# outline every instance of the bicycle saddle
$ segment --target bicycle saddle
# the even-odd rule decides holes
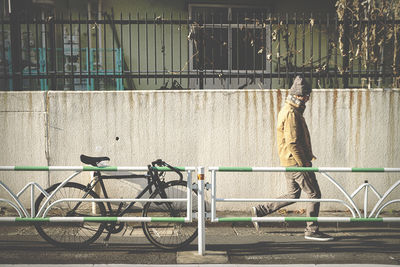
[[[87,164],[89,164],[96,167],[99,165],[96,165],[102,161],[108,161],[111,159],[108,157],[93,157],[87,156],[82,154],[80,157],[81,162]]]

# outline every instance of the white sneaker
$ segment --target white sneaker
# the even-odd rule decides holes
[[[252,207],[251,209],[251,213],[252,217],[258,217],[257,214],[257,212],[256,207]],[[254,221],[252,221],[253,224],[257,232],[258,230],[259,232],[259,226],[258,222]]]

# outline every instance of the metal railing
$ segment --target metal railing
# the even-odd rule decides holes
[[[4,202],[16,210],[20,217],[0,217],[0,222],[33,222],[37,221],[56,222],[82,221],[113,222],[141,222],[145,221],[176,222],[188,222],[192,221],[193,206],[191,202],[191,190],[196,189],[198,196],[198,212],[197,216],[198,224],[198,254],[205,255],[205,223],[208,214],[205,209],[205,197],[207,189],[211,189],[211,222],[235,222],[239,221],[276,222],[310,221],[327,222],[391,222],[396,223],[400,222],[400,217],[378,217],[383,209],[392,204],[399,203],[400,199],[387,200],[388,196],[400,185],[400,180],[396,181],[384,194],[380,194],[371,184],[366,181],[350,194],[333,178],[326,172],[353,172],[357,173],[364,172],[380,173],[387,172],[400,172],[400,168],[370,168],[308,167],[211,167],[207,168],[211,174],[211,184],[205,184],[205,167],[188,167],[179,169],[187,172],[187,199],[162,199],[162,202],[173,201],[187,201],[187,217],[183,218],[175,217],[99,217],[45,217],[48,209],[52,207],[44,208],[54,193],[49,194],[37,183],[28,183],[19,193],[15,194],[0,180],[0,185],[14,200],[0,199],[0,202]],[[336,199],[282,199],[228,198],[217,198],[217,190],[216,186],[217,172],[319,172],[339,190],[344,196],[346,200]],[[217,218],[216,213],[216,202],[270,202],[272,201],[311,202],[332,202],[341,204],[351,211],[352,217],[225,217]],[[49,167],[33,166],[0,166],[0,171],[74,171],[74,173],[62,182],[56,191],[77,175],[83,171],[147,171],[147,167],[92,167],[88,166],[80,167],[53,166]],[[18,197],[29,188],[31,188],[31,208],[34,206],[34,188],[38,188],[40,192],[46,195],[47,200],[35,216],[34,208],[30,216]],[[114,202],[132,201],[139,201],[135,199],[66,199],[59,200],[62,201]],[[362,215],[353,198],[362,191],[364,189],[364,214]],[[370,213],[368,215],[368,193],[369,189],[377,196],[378,200]],[[193,171],[197,171],[197,186],[192,185],[192,175]],[[161,201],[156,199],[139,199],[144,202]],[[156,170],[167,171],[170,169],[163,167]]]
[[[400,168],[349,168],[327,167],[316,168],[314,167],[226,167],[210,167],[209,170],[211,173],[211,222],[235,222],[239,221],[270,222],[310,221],[327,222],[400,222],[400,217],[378,217],[383,208],[394,203],[400,202],[400,199],[384,202],[392,191],[400,185],[400,179],[396,182],[381,196],[374,187],[367,182],[363,184],[351,194],[348,194],[344,188],[326,172],[375,172],[400,172]],[[216,186],[217,172],[319,172],[333,184],[344,196],[346,201],[338,199],[278,199],[270,198],[266,199],[254,198],[217,198],[217,190]],[[216,202],[280,202],[282,201],[289,202],[334,202],[342,204],[349,209],[353,217],[224,217],[218,218],[216,215]],[[353,199],[363,188],[365,188],[364,207],[364,216],[363,218]],[[371,188],[373,192],[377,195],[379,199],[370,214],[367,214],[368,188]],[[199,254],[204,255],[205,251],[205,240],[203,244],[199,244]],[[199,225],[199,236],[204,232],[205,225]]]
[[[78,14],[57,14],[48,17],[36,16],[11,19],[7,17],[0,17],[0,90],[104,90],[156,89],[263,88],[288,88],[294,75],[301,74],[310,79],[314,88],[385,87],[400,85],[399,53],[396,34],[389,35],[363,53],[356,51],[356,47],[339,47],[339,27],[346,23],[351,29],[349,36],[364,36],[363,28],[374,26],[400,33],[400,21],[393,14],[379,20],[365,19],[346,21],[340,20],[331,13],[308,15],[260,13],[256,14],[238,14],[225,20],[216,14],[195,13],[187,17],[180,14],[171,14],[159,16],[139,13],[120,15],[118,19],[106,12],[100,18],[94,19]],[[12,29],[17,29],[19,34],[11,34]]]
[[[187,173],[187,187],[186,198],[171,198],[167,199],[141,198],[124,198],[120,199],[112,198],[85,199],[79,198],[63,198],[53,202],[48,205],[54,195],[76,176],[82,172],[87,171],[115,171],[144,172],[148,171],[148,167],[116,167],[112,166],[104,167],[78,166],[0,166],[0,171],[74,171],[74,173],[60,183],[58,187],[49,194],[38,184],[34,182],[28,183],[19,193],[15,194],[7,185],[0,181],[0,185],[11,198],[13,201],[6,199],[0,199],[0,202],[5,202],[17,211],[20,217],[0,217],[0,222],[11,222],[15,221],[22,222],[47,221],[61,222],[82,221],[88,220],[102,222],[102,221],[129,222],[144,222],[149,221],[170,222],[192,222],[192,199],[191,195],[192,189],[192,174],[196,169],[193,167],[178,167],[178,169]],[[118,217],[46,217],[47,213],[53,207],[62,202],[119,202],[186,202],[186,217],[132,217],[130,216]],[[36,213],[35,208],[34,188],[38,188],[41,193],[45,195],[46,199]],[[30,201],[31,213],[29,214],[26,208],[20,200],[20,196],[29,188],[31,188],[30,195]],[[170,171],[167,167],[152,167],[160,171]]]

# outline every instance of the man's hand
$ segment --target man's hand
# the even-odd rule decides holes
[[[305,167],[312,167],[312,163],[311,162],[307,162],[305,165]]]

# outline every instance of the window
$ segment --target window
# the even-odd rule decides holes
[[[197,28],[200,33],[196,35],[197,39],[194,40],[193,51],[193,70],[200,70],[203,65],[205,70],[225,70],[230,71],[253,70],[266,70],[266,49],[269,38],[266,39],[268,27],[263,27],[262,19],[268,17],[268,9],[264,8],[252,8],[209,6],[201,6],[191,5],[189,11],[192,19],[202,26]]]

